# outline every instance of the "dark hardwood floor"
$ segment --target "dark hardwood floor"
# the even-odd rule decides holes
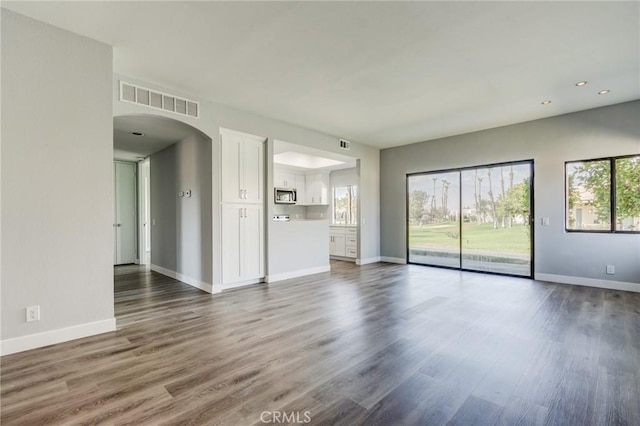
[[[564,425],[640,425],[640,294],[406,265],[375,264],[358,267],[348,263],[334,261],[331,273],[234,290],[213,296],[166,277],[134,266],[116,268],[115,293],[118,331],[1,358],[1,425],[100,424],[201,424],[248,425],[264,423],[370,425],[492,425],[541,424]]]

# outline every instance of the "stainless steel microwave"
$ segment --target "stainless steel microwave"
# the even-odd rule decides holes
[[[296,204],[297,198],[297,193],[296,189],[286,188],[274,188],[274,202],[278,204]]]

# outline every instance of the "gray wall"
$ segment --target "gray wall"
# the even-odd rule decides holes
[[[151,236],[151,263],[178,273],[197,281],[212,285],[212,243],[211,239],[212,219],[212,190],[211,139],[195,134],[151,156],[150,161],[151,169],[151,215],[152,219]],[[178,191],[183,191],[191,189],[192,197],[178,197]]]
[[[565,233],[564,228],[564,161],[640,153],[640,100],[616,105],[441,139],[389,149],[381,150],[381,256],[405,259],[406,254],[405,203],[406,196],[405,183],[407,173],[436,170],[519,160],[533,159],[535,170],[534,186],[535,194],[535,274],[548,274],[635,283],[640,283],[640,235]],[[616,264],[616,275],[605,275],[605,264]],[[550,226],[539,226],[541,217],[550,217]]]
[[[113,298],[113,201],[112,52],[109,46],[30,19],[3,9],[1,19],[2,150],[1,165],[1,307],[1,340],[91,323],[115,324]],[[25,308],[32,305],[41,305],[41,321],[26,323]]]

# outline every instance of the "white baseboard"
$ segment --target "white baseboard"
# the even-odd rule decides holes
[[[259,278],[255,279],[247,280],[239,282],[224,284],[221,285],[221,291],[252,285],[259,284],[263,282],[267,280],[262,281],[264,280]]]
[[[640,292],[640,284],[636,283],[596,279],[579,277],[539,273],[535,273],[535,280],[557,283],[576,285],[618,290],[636,292]]]
[[[0,354],[2,356],[64,342],[81,338],[109,332],[116,330],[116,320],[114,318],[105,320],[78,325],[60,329],[7,339],[0,342]]]
[[[212,285],[182,274],[175,271],[170,270],[157,265],[151,264],[150,269],[161,274],[175,279],[202,290],[209,293],[213,293],[212,289]]]
[[[380,259],[380,261],[384,262],[401,264],[405,264],[407,263],[406,259],[402,258],[393,257],[381,256]]]
[[[277,274],[273,274],[266,277],[265,282],[271,283],[288,279],[296,278],[309,275],[327,272],[331,271],[330,270],[330,265],[326,265],[324,266],[316,267],[299,270],[283,273]]]
[[[364,259],[356,259],[356,262],[354,262],[358,265],[363,265],[380,262],[381,258],[378,256],[379,257],[375,257]]]

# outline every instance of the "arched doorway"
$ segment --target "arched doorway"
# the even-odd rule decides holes
[[[129,114],[114,117],[114,161],[136,165],[136,190],[137,198],[135,206],[137,220],[135,237],[137,254],[135,263],[147,265],[150,269],[209,292],[212,288],[212,139],[197,128],[175,119],[151,114]],[[114,247],[123,228],[114,226]],[[114,219],[118,212],[114,207]]]

